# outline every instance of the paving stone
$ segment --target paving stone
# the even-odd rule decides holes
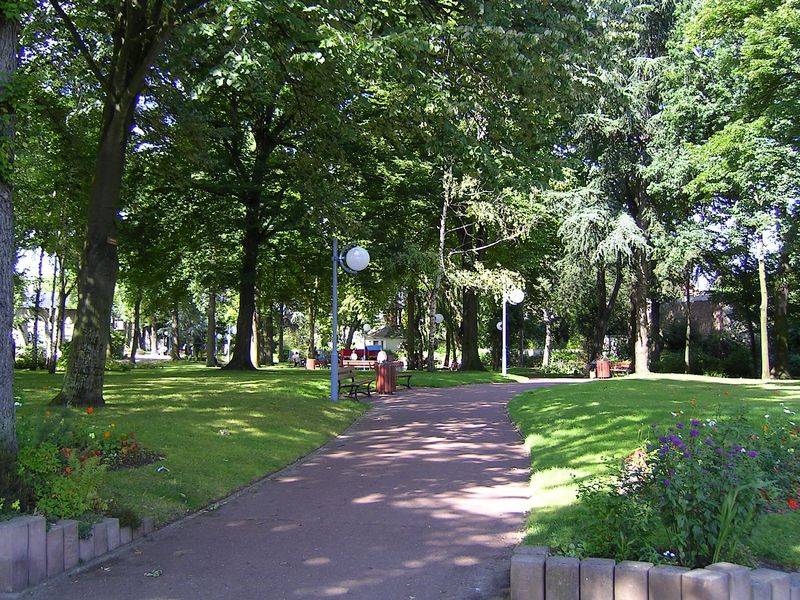
[[[729,600],[730,596],[730,580],[729,576],[726,572],[719,570],[696,569],[683,574],[682,579],[682,596],[683,600]]]
[[[656,566],[649,570],[649,600],[681,600],[682,594],[682,575],[690,570],[684,567],[666,566]]]
[[[155,528],[154,521],[154,517],[142,517],[142,523],[143,535],[147,535],[153,532]]]
[[[132,533],[132,529],[128,525],[124,527],[120,527],[120,545],[124,545],[129,543],[133,540]]]
[[[585,599],[598,600],[614,600],[614,575],[616,563],[613,559],[588,558],[580,561],[580,597]]]
[[[85,563],[90,561],[95,558],[95,546],[94,541],[91,537],[87,539],[79,539],[79,555],[80,561]]]
[[[751,570],[747,567],[730,563],[721,562],[710,565],[706,568],[710,570],[721,571],[727,573],[729,577],[730,593],[729,600],[751,600],[751,590],[752,586],[751,577]]]
[[[545,600],[545,556],[540,554],[519,553],[515,552],[511,561],[511,600]]]
[[[25,516],[28,526],[28,585],[35,585],[45,580],[47,576],[46,524],[45,518],[38,516]]]
[[[800,573],[791,573],[790,576],[790,600],[800,600]]]
[[[46,544],[47,564],[47,578],[56,576],[64,571],[64,527],[56,522],[47,532]]]
[[[80,561],[79,526],[77,521],[73,520],[59,520],[57,523],[63,528],[64,542],[64,570],[69,570],[77,566]]]
[[[753,600],[790,600],[790,578],[788,573],[768,569],[760,568],[751,571],[752,589],[752,596]]]
[[[623,561],[616,565],[614,585],[616,600],[648,600],[648,590],[649,572],[654,563],[634,561]]]
[[[108,551],[111,551],[120,546],[120,534],[119,519],[115,518],[106,518],[104,521],[107,527],[107,537]]]
[[[106,522],[101,522],[93,525],[91,538],[94,544],[94,557],[99,557],[108,552],[108,528]]]
[[[563,557],[547,557],[545,560],[545,582],[547,594],[547,600],[580,600],[580,562],[577,558]]]
[[[550,546],[541,546],[521,545],[516,547],[515,554],[543,555],[545,556],[549,555],[550,551]]]
[[[0,591],[7,592],[14,592],[24,589],[28,582],[28,568],[27,564],[28,542],[28,524],[25,518],[16,518],[0,523]]]

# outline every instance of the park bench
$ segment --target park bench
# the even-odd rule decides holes
[[[403,383],[407,388],[407,389],[411,389],[410,380],[413,374],[414,373],[399,371],[396,374],[396,381],[404,380]]]
[[[368,379],[359,379],[363,374],[351,368],[338,369],[337,375],[338,383],[338,393],[341,395],[343,389],[347,389],[347,395],[357,401],[359,392],[360,393],[371,397],[371,387],[375,380],[374,378]]]
[[[612,361],[610,364],[610,371],[612,375],[628,375],[631,371],[631,361]]]
[[[342,364],[343,368],[349,368],[365,370],[371,370],[375,368],[376,361],[372,360],[368,360],[358,359],[354,360],[350,359],[343,359]]]

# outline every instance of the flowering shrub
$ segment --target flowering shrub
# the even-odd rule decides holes
[[[741,414],[726,418],[704,419],[687,417],[682,413],[675,413],[673,425],[654,437],[652,442],[613,467],[610,476],[579,487],[579,501],[592,516],[587,520],[586,540],[589,550],[622,559],[652,560],[660,556],[687,566],[698,567],[720,561],[741,561],[745,554],[744,544],[760,516],[767,511],[795,509],[799,506],[800,470],[798,429],[790,419],[793,414],[784,407],[784,418],[756,420]]]

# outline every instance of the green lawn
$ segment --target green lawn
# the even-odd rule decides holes
[[[136,509],[141,515],[153,515],[159,525],[195,511],[268,474],[276,471],[314,450],[347,428],[370,405],[351,401],[329,402],[330,371],[276,367],[242,374],[206,368],[196,363],[165,363],[158,367],[106,374],[105,397],[108,404],[89,415],[83,410],[71,411],[73,416],[104,428],[114,426],[118,432],[135,431],[137,440],[147,448],[163,453],[165,460],[153,465],[108,473],[105,493]],[[48,409],[46,405],[60,388],[62,376],[18,371],[15,375],[15,393],[22,405],[17,410],[20,432],[31,421],[38,422]],[[411,386],[441,387],[469,383],[501,381],[503,377],[490,373],[437,373],[414,373]],[[161,465],[169,471],[156,471]]]
[[[527,527],[527,543],[548,545],[566,544],[580,537],[577,525],[576,484],[600,473],[603,459],[624,456],[643,444],[650,434],[652,423],[667,425],[675,422],[671,412],[684,411],[688,414],[712,416],[721,412],[732,412],[741,406],[747,406],[757,413],[781,412],[780,402],[800,413],[800,381],[765,383],[751,380],[731,380],[684,376],[658,376],[645,379],[631,376],[535,390],[513,399],[508,410],[523,434],[532,457],[532,485],[533,504]],[[793,567],[800,567],[800,511],[767,515],[756,530],[751,547],[758,557]],[[697,409],[692,409],[691,400],[697,400]]]

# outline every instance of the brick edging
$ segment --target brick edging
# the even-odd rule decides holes
[[[511,560],[511,600],[800,600],[800,574],[792,574],[764,568],[753,569],[729,563],[717,563],[702,569],[668,566],[657,566],[647,562],[625,561],[618,563],[610,559],[587,558],[582,560],[567,557],[551,556],[548,547],[523,545],[516,548]]]
[[[144,517],[141,526],[134,529],[120,526],[117,518],[106,518],[94,525],[89,539],[79,539],[77,520],[60,520],[48,528],[46,519],[40,516],[24,515],[0,523],[0,592],[17,592],[77,567],[81,563],[86,563],[115,550],[121,546],[154,531],[154,518]]]

